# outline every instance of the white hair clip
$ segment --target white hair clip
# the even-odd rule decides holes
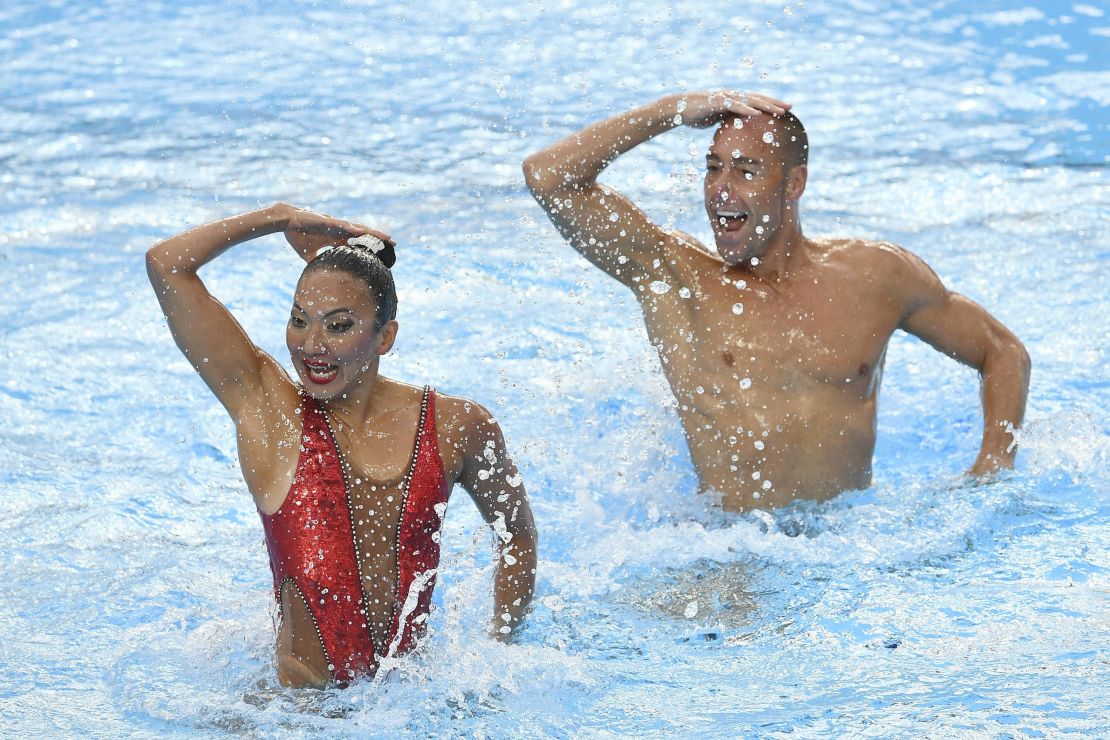
[[[350,238],[347,241],[348,246],[362,246],[370,249],[372,253],[376,254],[385,248],[385,244],[381,239],[370,234],[366,234]]]

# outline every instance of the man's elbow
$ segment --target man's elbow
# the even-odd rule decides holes
[[[523,161],[522,168],[526,185],[534,197],[542,204],[548,202],[566,184],[564,174],[551,164],[543,164],[542,160],[547,159],[542,151],[529,156]]]
[[[522,168],[526,185],[531,193],[538,198],[545,192],[545,187],[546,183],[542,172],[542,168],[537,161],[538,155],[534,154],[529,156],[523,161]]]
[[[1021,370],[1026,386],[1028,385],[1032,367],[1031,358],[1025,346],[1021,341],[1014,337],[1013,340],[1013,352]]]
[[[170,271],[162,262],[159,258],[159,250],[157,244],[147,251],[145,257],[146,271],[152,285],[157,286],[165,282],[168,276]]]
[[[996,366],[1003,366],[1017,369],[1027,386],[1031,371],[1031,358],[1025,346],[1015,335],[1007,331],[1002,336],[998,337],[995,342],[993,357],[988,360],[989,364]]]

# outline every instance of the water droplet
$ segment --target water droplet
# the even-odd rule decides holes
[[[678,113],[684,112],[687,106],[687,101],[684,99],[678,101],[676,108]]]
[[[619,216],[620,215],[615,212],[611,212],[609,218],[610,221],[615,223],[615,222],[619,221]]]
[[[650,290],[654,293],[661,295],[670,291],[671,287],[667,282],[655,280],[651,282],[649,285]]]
[[[754,256],[751,260],[751,264],[753,267],[758,265],[761,263],[760,262],[759,258],[755,257]]]
[[[739,149],[733,149],[731,155],[734,159],[736,159],[740,158],[741,154],[741,153]]]
[[[690,298],[692,292],[688,288],[684,287],[679,290],[679,295],[683,298]]]
[[[705,393],[704,392],[704,387],[702,386],[697,386],[696,389],[696,393],[701,394]]]
[[[765,446],[763,442],[760,440],[756,440],[754,443],[755,448],[758,450],[763,450]]]
[[[768,131],[763,134],[762,138],[765,143],[772,143],[774,140],[774,136],[773,132]]]
[[[692,618],[696,616],[699,609],[697,601],[693,601],[688,603],[684,610],[684,617],[688,618]]]
[[[762,217],[762,222],[764,223],[768,223],[770,219],[769,215],[765,213]]]
[[[741,389],[746,390],[750,388],[752,384],[751,378],[746,377],[741,380],[739,385]]]
[[[764,233],[764,227],[761,225],[757,225],[755,230],[757,234],[761,234]]]
[[[741,315],[744,311],[744,307],[742,303],[735,303],[732,307],[732,312],[737,315]]]
[[[768,480],[764,480],[762,484],[763,489],[765,490],[769,490],[772,486],[772,482]]]

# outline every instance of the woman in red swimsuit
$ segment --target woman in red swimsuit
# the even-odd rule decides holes
[[[496,534],[499,545],[491,633],[506,639],[523,619],[533,595],[537,539],[525,491],[495,419],[479,404],[380,376],[379,359],[391,349],[397,335],[396,294],[390,268],[395,260],[391,237],[363,226],[280,204],[205,225],[158,243],[147,252],[147,271],[178,346],[235,421],[241,470],[263,521],[280,613],[276,672],[286,686],[321,686],[375,673],[381,658],[407,652],[426,627],[439,561],[439,531],[452,485],[461,483]],[[287,329],[287,343],[300,383],[294,382],[278,362],[253,344],[226,308],[211,296],[197,274],[201,267],[235,244],[280,231],[307,264],[297,285]]]

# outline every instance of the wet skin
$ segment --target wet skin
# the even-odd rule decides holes
[[[729,110],[708,94],[688,95],[684,115],[691,125],[720,125],[707,155],[703,198],[716,243],[714,252],[689,235],[662,230],[622,195],[596,182],[597,175],[615,156],[672,127],[675,96],[592,126],[528,158],[523,166],[530,189],[564,237],[594,264],[633,291],[674,397],[702,490],[718,492],[726,509],[779,506],[798,498],[822,499],[870,484],[878,394],[887,343],[899,328],[984,373],[985,435],[977,466],[987,471],[1013,463],[1005,424],[1020,424],[1028,378],[1028,358],[1017,339],[974,302],[946,290],[932,270],[913,254],[892,244],[852,239],[815,241],[803,236],[797,212],[808,174],[805,165],[788,166],[783,144],[787,133],[777,118],[748,110]],[[781,112],[782,103],[757,101],[758,110]]]

